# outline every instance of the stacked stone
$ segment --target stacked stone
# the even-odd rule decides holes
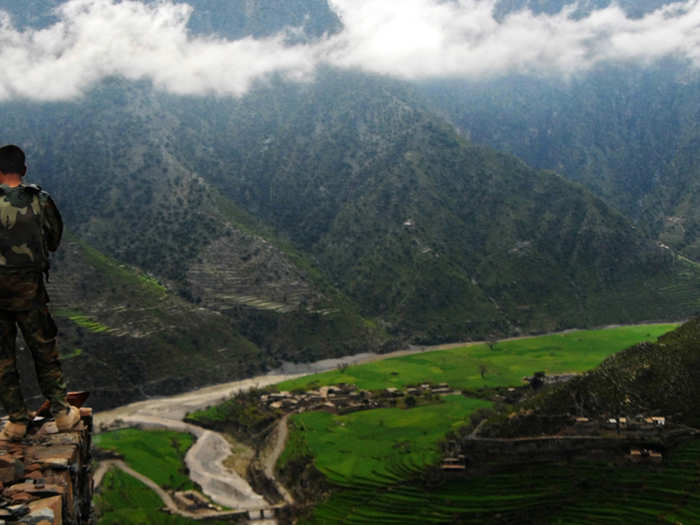
[[[92,523],[91,505],[92,497],[92,474],[90,468],[90,455],[92,424],[92,409],[81,408],[82,421],[70,432],[58,433],[54,422],[47,420],[35,420],[26,438],[19,442],[0,441],[0,525],[80,525]]]

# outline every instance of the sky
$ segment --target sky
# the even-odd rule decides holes
[[[216,36],[191,35],[186,28],[193,9],[184,1],[163,0],[155,4],[133,0],[70,0],[57,7],[58,22],[47,28],[18,30],[7,15],[0,12],[0,60],[5,74],[0,76],[0,101],[19,98],[43,101],[76,99],[107,76],[150,81],[158,88],[174,94],[240,96],[274,73],[296,82],[312,81],[315,69],[322,66],[356,69],[412,80],[436,78],[484,78],[514,73],[568,77],[584,73],[597,65],[623,62],[647,65],[669,55],[687,61],[690,67],[700,67],[700,0],[689,0],[671,4],[641,18],[628,18],[622,9],[614,5],[579,19],[572,18],[573,7],[551,16],[521,11],[499,20],[493,16],[494,0],[328,0],[343,23],[343,31],[305,44],[286,45],[289,30],[265,39],[226,40]]]

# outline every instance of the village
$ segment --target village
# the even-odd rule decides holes
[[[479,427],[461,441],[446,442],[441,468],[444,473],[466,474],[516,464],[590,458],[625,462],[654,464],[663,462],[665,452],[681,441],[698,435],[697,429],[673,424],[668,416],[652,416],[640,414],[633,416],[622,416],[610,417],[604,414],[596,418],[568,416],[564,418],[566,424],[555,435],[533,435],[504,438],[479,436]]]
[[[500,438],[479,436],[480,424],[464,441],[445,444],[440,469],[447,475],[472,475],[517,464],[530,462],[567,461],[576,458],[596,458],[628,463],[659,464],[663,462],[666,451],[676,442],[695,434],[696,430],[673,424],[670,416],[642,414],[601,414],[594,417],[570,415],[553,416],[562,424],[556,434]],[[285,414],[322,411],[340,415],[377,408],[408,408],[438,402],[442,396],[466,394],[445,383],[422,383],[401,388],[389,387],[378,390],[359,389],[356,384],[338,384],[297,391],[263,392],[257,399],[257,404],[269,411]],[[530,377],[523,377],[523,386],[491,389],[486,397],[497,403],[515,404],[543,386],[568,382],[579,374],[563,374],[548,376],[542,371]]]
[[[355,411],[386,407],[404,406],[409,408],[426,401],[434,401],[444,395],[457,395],[462,394],[445,383],[434,385],[425,383],[403,389],[391,387],[376,391],[359,389],[353,384],[342,384],[331,386],[322,386],[317,389],[300,392],[291,392],[285,391],[262,394],[259,399],[261,404],[269,409],[290,412],[301,412],[321,410],[339,414],[346,414]]]

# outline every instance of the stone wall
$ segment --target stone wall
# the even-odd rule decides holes
[[[58,434],[54,420],[38,418],[30,425],[27,437],[19,442],[0,441],[0,524],[49,525],[90,525],[94,522],[92,512],[92,478],[90,453],[92,428],[92,409],[81,408],[82,420],[73,431]]]

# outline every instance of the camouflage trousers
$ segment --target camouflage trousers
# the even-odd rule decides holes
[[[66,398],[66,388],[56,346],[57,328],[46,306],[42,305],[27,311],[16,311],[0,310],[0,401],[13,422],[28,422],[29,417],[20,388],[20,383],[16,363],[16,347],[17,327],[19,326],[27,346],[31,351],[40,388],[43,394],[51,403],[51,413],[55,415],[69,408]]]

